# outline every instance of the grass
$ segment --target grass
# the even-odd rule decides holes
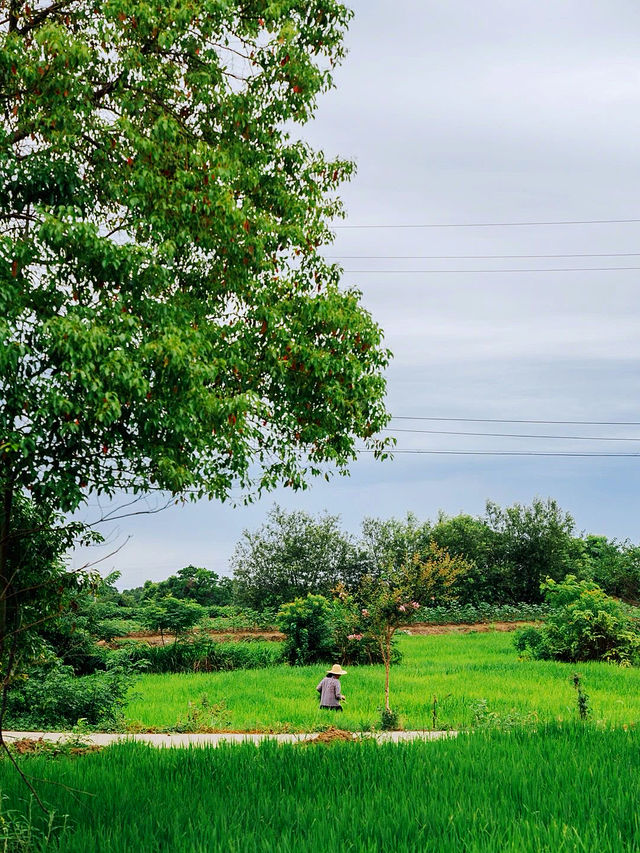
[[[71,796],[65,788],[40,782],[39,787],[60,818],[68,813],[68,830],[46,844],[47,853],[88,853],[134,853],[161,849],[177,853],[292,853],[337,849],[353,853],[377,853],[381,850],[434,853],[626,853],[640,852],[640,733],[636,730],[604,731],[576,724],[562,727],[552,725],[537,733],[526,731],[478,733],[440,742],[378,745],[371,742],[325,746],[278,746],[271,744],[160,751],[131,742],[76,759],[64,758],[54,761],[38,757],[23,759],[23,768],[33,776],[87,792]],[[0,761],[0,787],[14,810],[28,811],[24,787],[7,761]]]
[[[534,715],[542,722],[571,721],[577,717],[576,695],[572,683],[573,672],[581,672],[583,688],[589,697],[593,722],[611,725],[635,724],[640,721],[640,669],[623,669],[612,664],[594,663],[576,665],[537,661],[519,661],[510,633],[491,632],[399,637],[404,660],[391,671],[391,704],[399,713],[405,728],[419,729],[432,728],[433,696],[438,698],[437,728],[469,729],[474,721],[474,711],[484,699],[488,710],[502,717]],[[126,710],[127,719],[143,728],[172,727],[187,715],[190,703],[198,703],[203,695],[214,709],[208,724],[217,729],[252,731],[288,731],[315,730],[337,718],[319,710],[315,687],[325,671],[323,666],[301,667],[276,666],[271,669],[203,674],[145,675],[139,680]],[[341,728],[364,731],[379,723],[383,694],[383,667],[352,667],[341,683],[347,698],[344,711],[338,718]]]

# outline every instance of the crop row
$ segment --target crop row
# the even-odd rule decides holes
[[[98,754],[53,761],[35,757],[24,760],[23,766],[31,775],[67,786],[39,784],[59,821],[68,814],[67,831],[48,841],[47,851],[119,853],[146,850],[170,850],[174,853],[267,853],[288,853],[334,849],[362,853],[384,850],[483,853],[572,853],[585,850],[611,853],[640,850],[640,732],[601,730],[583,726],[550,727],[534,732],[482,733],[439,742],[377,745],[370,742],[304,746],[248,745],[186,750],[157,750],[137,744],[118,745]],[[0,763],[0,783],[4,796],[4,834],[19,826],[20,817],[6,810],[27,811],[23,785],[6,760]],[[67,787],[81,792],[70,798]]]

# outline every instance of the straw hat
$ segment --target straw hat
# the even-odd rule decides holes
[[[331,669],[327,671],[327,675],[328,674],[339,676],[348,674],[343,670],[339,664],[334,664]]]

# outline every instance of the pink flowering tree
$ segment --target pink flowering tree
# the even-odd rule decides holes
[[[365,576],[362,580],[356,596],[361,605],[360,614],[363,630],[376,638],[385,668],[385,710],[390,713],[389,694],[389,679],[392,654],[392,640],[398,628],[420,620],[421,613],[425,607],[455,600],[455,581],[469,569],[469,563],[462,558],[454,556],[432,543],[426,555],[422,557],[416,554],[413,558],[396,568],[390,568],[379,577]]]

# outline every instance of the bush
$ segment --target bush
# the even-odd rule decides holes
[[[45,667],[33,668],[23,680],[10,688],[4,725],[19,729],[29,730],[71,728],[81,719],[85,719],[89,725],[117,726],[121,720],[128,690],[132,682],[132,672],[121,666],[113,666],[106,671],[84,676],[75,676],[72,667],[58,663]]]
[[[571,662],[594,660],[612,661],[624,664],[637,663],[640,659],[640,630],[638,622],[620,602],[606,595],[600,587],[591,581],[579,581],[571,574],[564,581],[557,583],[549,579],[541,586],[552,612],[545,623],[540,629],[530,628],[517,632],[515,642],[517,648],[537,659],[553,659]]]
[[[283,656],[290,663],[296,665],[310,664],[331,659],[334,653],[334,624],[337,614],[337,605],[320,595],[309,594],[304,598],[297,598],[293,601],[282,606],[277,617],[277,624],[286,637],[283,650]]]
[[[110,659],[117,661],[125,659],[129,662],[139,664],[146,672],[157,673],[207,672],[262,668],[276,665],[282,662],[281,644],[269,642],[220,642],[207,637],[200,637],[190,641],[181,641],[165,646],[150,646],[142,642],[128,641],[117,650],[110,653]]]

